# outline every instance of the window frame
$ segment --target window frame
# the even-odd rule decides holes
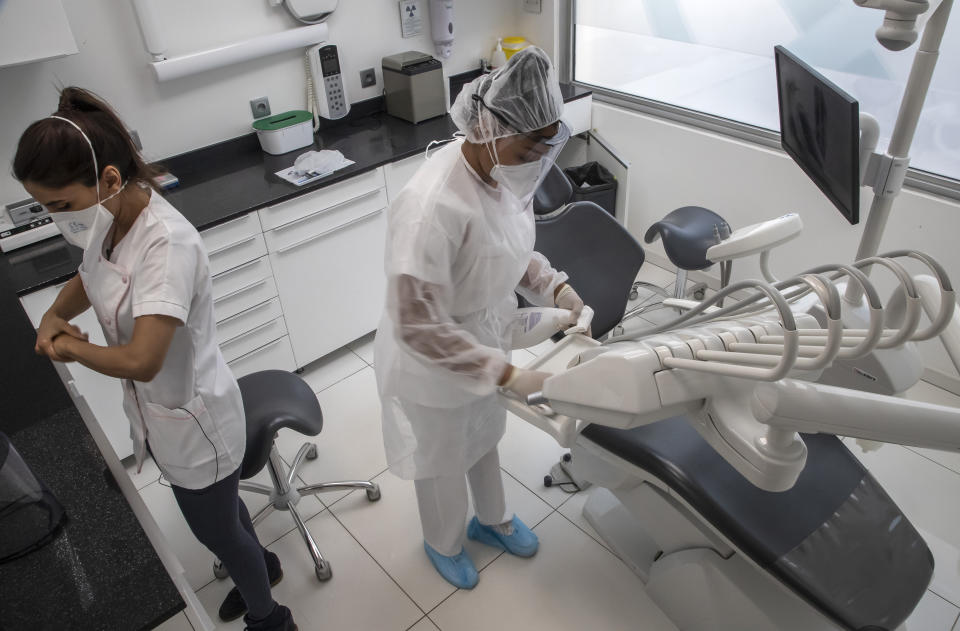
[[[563,81],[592,91],[595,100],[639,113],[686,125],[733,139],[749,142],[765,148],[775,149],[784,153],[780,143],[780,134],[771,130],[639,96],[629,94],[575,80],[574,74],[576,51],[575,43],[576,11],[577,0],[559,1],[560,11],[558,23],[560,48],[557,60],[559,75]],[[953,200],[960,201],[960,180],[915,168],[910,166],[903,187]]]

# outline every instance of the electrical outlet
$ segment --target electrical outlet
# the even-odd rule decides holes
[[[250,106],[253,118],[257,119],[270,115],[271,111],[268,98],[266,97],[260,97],[255,99],[250,100]]]
[[[360,71],[360,76],[361,88],[370,87],[376,85],[376,76],[374,68],[370,68]]]
[[[542,12],[542,0],[521,0],[522,5],[524,10],[530,13],[539,14]]]

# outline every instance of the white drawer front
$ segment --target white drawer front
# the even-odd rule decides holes
[[[275,279],[271,276],[255,282],[232,293],[226,295],[214,301],[214,313],[218,323],[277,296],[277,289]]]
[[[264,370],[283,370],[291,372],[296,369],[294,357],[288,335],[278,339],[230,362],[229,366],[237,379],[251,373]]]
[[[221,345],[221,351],[226,361],[230,362],[244,355],[286,335],[287,331],[283,316],[271,321],[245,333]]]
[[[258,233],[238,241],[233,242],[216,250],[209,252],[210,272],[212,276],[216,275],[245,263],[261,257],[267,253],[262,233]]]
[[[222,248],[231,244],[237,243],[262,232],[257,212],[250,212],[244,216],[216,226],[203,230],[200,234],[208,253]]]
[[[354,199],[308,216],[296,221],[266,232],[264,235],[269,252],[279,252],[312,239],[320,235],[347,225],[386,207],[387,203],[385,189],[381,188]]]
[[[260,304],[219,322],[216,326],[218,344],[222,344],[269,322],[278,318],[283,315],[279,299],[275,298]]]
[[[326,187],[321,189],[258,211],[263,230],[269,230],[304,217],[383,187],[384,183],[382,168],[378,168],[373,171],[357,176],[343,182]]]
[[[272,271],[268,257],[263,257],[226,271],[212,278],[213,299],[217,300],[227,295],[249,286],[258,281],[272,276]]]

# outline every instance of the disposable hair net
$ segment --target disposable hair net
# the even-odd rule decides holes
[[[463,87],[451,109],[450,114],[456,125],[466,136],[467,140],[479,144],[512,135],[528,133],[548,126],[558,121],[562,116],[563,101],[555,68],[546,53],[539,48],[531,46],[516,53],[501,68],[480,77]]]

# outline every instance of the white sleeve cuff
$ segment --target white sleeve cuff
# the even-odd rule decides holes
[[[132,309],[133,317],[136,318],[148,315],[160,315],[169,316],[178,319],[182,324],[186,323],[188,316],[188,309],[182,305],[176,303],[163,301],[154,300],[141,302],[133,305]]]

